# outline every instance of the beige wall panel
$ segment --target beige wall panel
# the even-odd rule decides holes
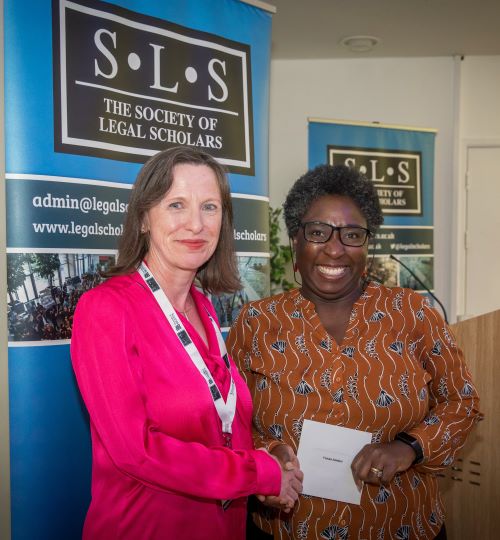
[[[481,399],[481,409],[486,417],[477,427],[461,452],[459,458],[444,474],[440,480],[447,513],[446,523],[449,540],[470,540],[477,539],[492,540],[499,537],[500,523],[500,400],[495,396],[500,374],[500,309],[491,313],[460,322],[452,326],[460,346],[463,350]]]

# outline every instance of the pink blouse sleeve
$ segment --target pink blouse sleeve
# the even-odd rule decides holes
[[[133,328],[131,324],[126,324],[132,314],[127,314],[118,292],[108,289],[99,288],[86,294],[80,299],[75,315],[71,348],[72,362],[80,390],[88,410],[93,427],[115,466],[123,473],[151,487],[192,496],[213,499],[232,499],[256,493],[274,495],[280,492],[281,474],[279,466],[271,457],[258,450],[233,450],[223,447],[207,447],[200,443],[178,440],[167,433],[159,431],[149,424],[144,402],[137,386],[137,376],[132,358],[137,355],[130,338]]]

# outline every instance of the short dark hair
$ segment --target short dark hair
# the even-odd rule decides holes
[[[206,153],[190,147],[178,146],[159,152],[146,162],[139,172],[130,197],[122,235],[119,241],[117,264],[104,274],[106,277],[128,274],[135,271],[149,249],[149,235],[141,232],[146,212],[160,202],[172,186],[174,166],[182,164],[206,165],[215,173],[220,192],[222,205],[222,220],[220,236],[217,246],[211,258],[197,271],[197,279],[203,290],[213,294],[219,294],[225,292],[235,292],[241,288],[233,243],[233,214],[230,189],[225,170],[213,157]]]
[[[306,173],[298,179],[290,190],[283,206],[284,210],[284,217],[289,237],[295,237],[304,216],[313,202],[320,197],[327,195],[335,195],[349,197],[357,205],[367,222],[367,227],[373,234],[384,220],[376,189],[373,183],[355,169],[342,165],[320,165]]]

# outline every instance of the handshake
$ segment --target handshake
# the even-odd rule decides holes
[[[282,470],[280,495],[276,496],[266,496],[257,494],[256,496],[259,501],[265,504],[280,509],[288,514],[294,506],[302,489],[303,472],[300,469],[300,465],[296,455],[291,447],[285,444],[281,444],[275,448],[268,454],[277,461]],[[264,448],[258,449],[267,452]]]

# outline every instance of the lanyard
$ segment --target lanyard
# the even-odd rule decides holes
[[[231,447],[232,423],[235,415],[236,405],[236,387],[232,377],[228,355],[220,330],[211,315],[207,312],[217,337],[220,353],[229,372],[230,380],[230,388],[225,401],[201,355],[189,336],[171,303],[144,262],[137,268],[139,273],[155,297],[167,320],[195,366],[206,382],[222,425],[222,430],[225,441],[225,446]]]

